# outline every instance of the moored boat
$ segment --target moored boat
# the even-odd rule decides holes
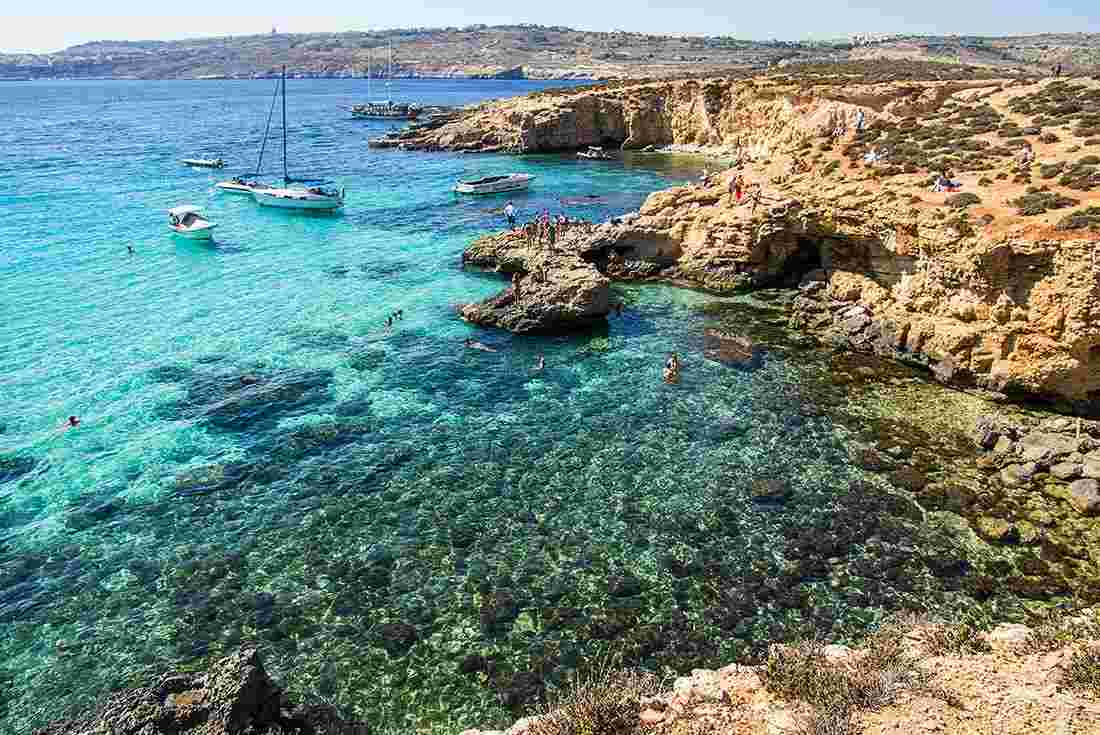
[[[612,160],[615,158],[611,154],[606,152],[602,147],[594,146],[590,146],[586,151],[582,151],[577,153],[578,158],[590,160]]]
[[[324,186],[327,182],[312,178],[290,178],[287,165],[286,72],[284,66],[281,79],[282,95],[283,160],[283,187],[253,187],[251,192],[255,201],[262,206],[299,210],[334,211],[342,207],[344,203],[345,190]]]
[[[335,210],[343,206],[344,194],[342,190],[331,189],[318,186],[309,187],[289,185],[285,187],[272,187],[257,189],[252,192],[254,198],[260,205],[290,209],[305,209],[327,211]]]
[[[233,193],[247,194],[251,195],[257,190],[262,190],[272,188],[270,185],[254,180],[247,179],[242,177],[235,177],[226,181],[219,182],[214,186],[221,190]]]
[[[204,240],[211,239],[216,225],[201,214],[201,208],[195,205],[187,204],[178,206],[168,210],[169,220],[169,227],[177,234],[189,239]]]
[[[186,158],[181,161],[184,165],[192,167],[220,169],[224,167],[225,163],[221,158],[209,159]]]
[[[413,104],[393,102],[390,93],[393,59],[392,42],[388,45],[389,60],[385,79],[386,95],[386,100],[378,102],[370,101],[371,93],[372,67],[371,69],[372,50],[368,48],[368,68],[367,72],[368,92],[368,102],[351,106],[351,116],[356,119],[415,120],[421,114],[421,107]]]
[[[352,118],[361,119],[416,120],[420,113],[420,108],[408,104],[387,102],[371,102],[363,104],[358,104],[351,107]]]
[[[528,174],[514,173],[513,174],[487,177],[475,180],[465,181],[459,181],[452,190],[457,193],[470,194],[493,194],[527,189],[536,176]]]

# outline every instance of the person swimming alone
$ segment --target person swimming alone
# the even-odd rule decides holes
[[[464,345],[466,348],[479,350],[487,352],[497,352],[497,350],[486,345],[478,341],[468,338],[464,339]]]

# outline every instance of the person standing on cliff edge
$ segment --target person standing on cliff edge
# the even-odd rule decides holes
[[[516,211],[513,204],[510,200],[504,208],[504,213],[506,217],[509,229],[514,231],[516,223]]]

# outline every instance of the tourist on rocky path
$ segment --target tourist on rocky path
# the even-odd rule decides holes
[[[864,127],[865,119],[865,115],[864,110],[860,109],[857,111],[855,129],[857,133],[862,132]]]
[[[742,198],[744,181],[742,176],[739,172],[729,181],[729,189],[733,203],[738,204],[740,203]]]

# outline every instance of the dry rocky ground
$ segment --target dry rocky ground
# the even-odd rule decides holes
[[[1100,732],[1100,641],[1095,623],[1068,635],[1063,623],[1046,623],[1030,629],[1021,625],[1004,625],[984,634],[963,625],[909,624],[888,624],[859,649],[811,644],[774,647],[766,664],[755,667],[733,665],[719,670],[698,670],[676,680],[668,691],[644,675],[606,672],[568,692],[543,714],[519,721],[506,731],[466,730],[461,735],[705,735],[887,735],[895,733],[941,733],[947,735],[1087,735]]]

